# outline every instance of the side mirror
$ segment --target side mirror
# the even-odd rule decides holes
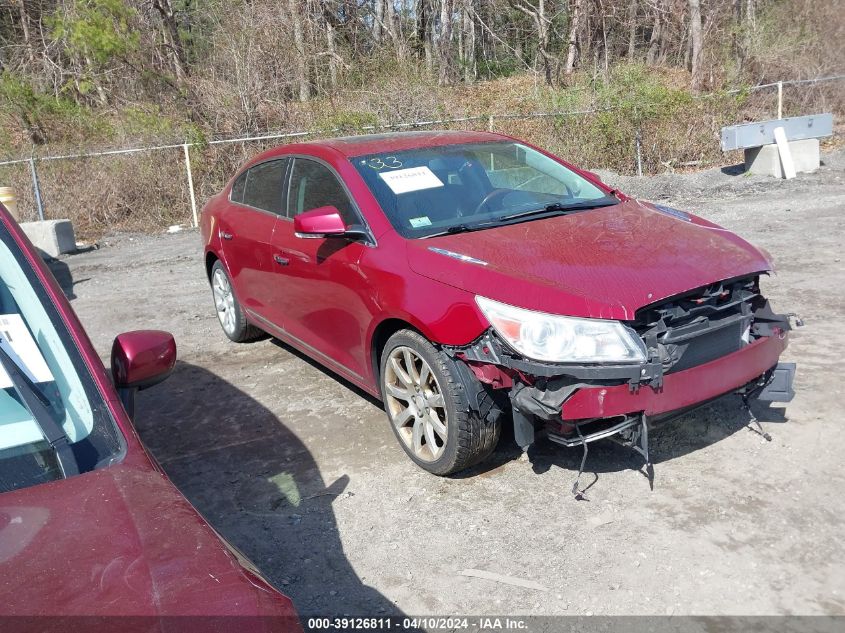
[[[156,330],[140,330],[120,334],[114,340],[111,353],[111,368],[113,379],[125,407],[131,418],[134,414],[134,397],[136,392],[153,386],[165,380],[173,370],[177,356],[175,340],[170,333]]]
[[[333,236],[343,236],[347,231],[347,227],[335,206],[323,206],[303,212],[294,217],[294,228],[296,236],[302,238],[321,238]]]

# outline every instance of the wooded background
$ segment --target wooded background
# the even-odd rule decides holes
[[[845,0],[0,0],[0,154],[12,157],[144,144],[190,141],[291,130],[357,133],[363,127],[473,115],[590,110],[590,116],[559,117],[529,122],[512,119],[499,130],[526,137],[587,165],[632,172],[634,136],[641,135],[647,172],[717,161],[720,125],[775,116],[773,94],[749,93],[747,87],[772,81],[845,73]],[[161,157],[89,164],[84,174],[110,193],[96,203],[116,218],[143,219],[139,206],[155,207],[163,223],[183,191],[158,200],[149,200],[148,183],[138,183],[137,191],[111,184],[131,174],[162,179]],[[844,109],[845,81],[787,89],[785,115]],[[201,199],[219,185],[235,165],[262,146],[197,151],[198,186]],[[81,188],[77,167],[55,165],[42,175],[46,187]],[[23,173],[0,169],[1,178],[22,183]]]

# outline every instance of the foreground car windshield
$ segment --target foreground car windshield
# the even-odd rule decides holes
[[[549,207],[550,212],[589,208],[591,201],[604,206],[618,202],[603,191],[576,173],[539,152],[516,142],[487,142],[483,143],[450,145],[355,157],[352,161],[397,231],[407,238],[420,238],[456,229],[491,226],[512,215],[544,210]]]
[[[45,440],[45,435],[61,435],[70,446],[71,455],[66,456],[81,474],[112,462],[122,455],[124,444],[120,434],[57,310],[52,304],[45,290],[6,229],[0,224],[0,344],[7,362],[15,362],[10,373],[0,363],[0,493],[62,478],[63,474],[56,450]],[[33,395],[43,406],[33,406]]]

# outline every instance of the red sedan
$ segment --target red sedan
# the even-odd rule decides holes
[[[245,165],[204,208],[201,224],[207,270],[221,326],[230,339],[243,342],[266,332],[294,346],[383,401],[394,432],[410,459],[431,472],[445,476],[481,461],[496,447],[505,413],[512,413],[517,442],[526,449],[540,431],[559,444],[582,445],[608,435],[641,451],[648,462],[648,429],[656,422],[719,396],[737,392],[748,398],[790,399],[793,367],[777,363],[787,343],[788,317],[773,314],[760,289],[760,279],[772,266],[766,255],[739,237],[703,219],[678,210],[632,199],[602,183],[597,177],[527,143],[493,133],[415,132],[342,138],[282,146],[263,153]]]
[[[158,618],[173,616],[209,616],[215,619],[181,620],[184,625],[209,630],[242,630],[245,623],[230,616],[254,616],[247,624],[250,630],[301,631],[292,603],[263,580],[254,566],[215,533],[169,480],[141,444],[130,420],[136,390],[151,387],[169,376],[176,359],[176,346],[170,333],[138,330],[117,336],[112,351],[112,383],[82,327],[51,273],[10,215],[0,205],[0,615],[11,629],[31,630],[39,624],[30,616],[49,616],[57,628],[56,616],[74,616],[64,627],[91,630],[157,630]],[[103,616],[142,616],[135,620],[113,622]]]

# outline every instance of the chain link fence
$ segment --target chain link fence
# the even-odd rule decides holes
[[[795,80],[764,84],[747,89],[697,95],[684,104],[632,103],[624,106],[568,111],[488,114],[360,127],[356,129],[330,129],[284,132],[235,138],[217,138],[204,143],[186,143],[20,158],[0,162],[0,185],[15,188],[21,221],[70,218],[80,239],[94,239],[113,231],[156,232],[173,225],[194,225],[203,202],[219,191],[238,166],[254,155],[279,144],[323,136],[427,129],[490,130],[529,140],[589,169],[605,168],[624,173],[655,173],[741,160],[740,152],[725,157],[718,146],[720,129],[752,114],[755,120],[810,113],[828,107],[831,101],[841,103],[841,94],[807,89],[845,79],[845,74],[808,80]]]

